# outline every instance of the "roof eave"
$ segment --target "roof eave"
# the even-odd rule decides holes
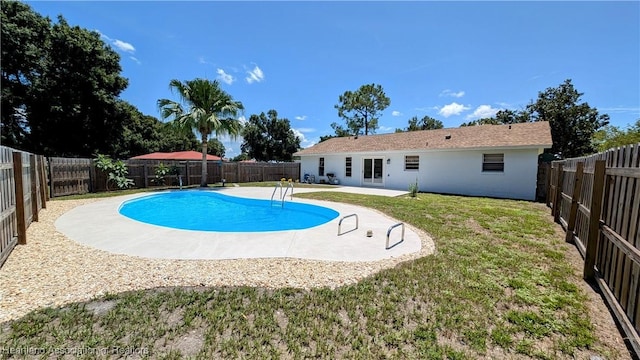
[[[547,149],[552,147],[552,144],[527,144],[529,145],[501,146],[460,147],[444,148],[426,148],[404,149],[389,149],[370,151],[353,151],[349,152],[345,151],[333,152],[319,152],[305,153],[297,152],[292,155],[297,156],[310,156],[327,155],[358,154],[398,152],[430,152],[453,151],[467,151],[490,150],[507,150],[530,149]]]

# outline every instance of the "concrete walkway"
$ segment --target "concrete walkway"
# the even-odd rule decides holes
[[[124,201],[152,194],[146,193],[112,198],[77,207],[61,216],[55,223],[57,229],[71,239],[91,247],[111,252],[147,258],[190,259],[286,258],[297,258],[339,261],[372,261],[390,258],[420,251],[423,242],[417,233],[406,227],[404,241],[389,249],[385,249],[387,229],[398,221],[372,210],[352,205],[295,198],[293,201],[329,207],[339,212],[339,217],[325,224],[304,230],[247,233],[243,232],[231,233],[181,230],[142,223],[120,215],[118,209]],[[224,187],[208,191],[219,191],[231,196],[270,199],[274,188],[262,187]],[[380,189],[345,187],[328,187],[327,189],[315,188],[295,188],[295,193],[322,191],[333,191],[359,193],[386,196],[399,196],[407,192]],[[342,234],[338,236],[338,222],[342,217],[354,213],[358,215],[359,228],[355,230],[355,217],[349,217],[342,222]],[[390,245],[400,241],[402,229],[398,227],[391,232]],[[372,237],[365,236],[368,229],[374,233]]]

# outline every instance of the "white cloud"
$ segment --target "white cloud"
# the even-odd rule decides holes
[[[297,130],[303,133],[307,133],[314,132],[317,130],[314,128],[297,128]]]
[[[459,98],[463,97],[465,94],[465,92],[463,91],[454,92],[449,89],[446,89],[442,91],[439,96],[443,97],[444,96],[448,96],[452,97]]]
[[[239,119],[240,123],[244,125],[247,121],[247,120],[245,116],[240,116],[239,118],[238,116],[238,121]]]
[[[317,142],[316,141],[309,139],[307,139],[302,130],[308,130],[306,129],[299,129],[291,128],[294,133],[301,141],[300,143],[302,148],[306,148],[315,144]]]
[[[397,111],[393,110],[391,115],[394,116],[400,116],[403,114],[399,111]]]
[[[264,80],[264,74],[262,70],[256,65],[253,70],[249,71],[247,71],[248,76],[246,77],[246,81],[250,84],[254,82],[260,82]]]
[[[307,116],[305,115],[301,115],[303,116],[295,116],[295,119],[298,120],[302,121],[306,120]]]
[[[379,126],[378,131],[379,129],[382,133],[391,132],[389,131],[393,131],[396,129],[392,127],[380,126]]]
[[[241,135],[236,138],[231,137],[228,135],[223,135],[218,137],[218,140],[222,142],[225,147],[225,158],[233,158],[241,153],[241,145],[244,140]]]
[[[489,105],[480,105],[475,109],[473,113],[466,116],[467,121],[468,120],[474,119],[489,118],[495,116],[496,114],[500,109],[493,108]]]
[[[117,39],[113,39],[96,29],[95,31],[103,38],[105,39],[115,47],[121,51],[129,53],[135,53],[135,47],[130,43]]]
[[[615,107],[602,108],[598,109],[607,112],[622,113],[640,113],[640,108],[638,107],[632,107],[619,106]]]
[[[464,111],[468,110],[471,108],[455,102],[454,102],[453,103],[446,105],[439,109],[439,114],[447,118],[450,116],[454,115],[458,115]]]
[[[437,106],[434,106],[430,107],[419,107],[415,108],[415,110],[423,112],[431,112],[433,110],[438,111],[440,108]]]
[[[111,43],[114,45],[114,46],[122,51],[132,53],[136,52],[135,51],[135,49],[133,45],[129,43],[116,39]]]
[[[138,64],[142,64],[141,63],[136,57],[130,56],[130,59]]]
[[[216,72],[218,73],[217,79],[229,85],[231,85],[235,80],[233,76],[229,74],[228,74],[222,69],[218,68]]]

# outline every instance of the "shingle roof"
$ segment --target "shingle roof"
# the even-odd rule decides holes
[[[148,154],[133,157],[130,159],[136,159],[159,160],[202,160],[202,153],[195,151],[181,151],[177,152],[156,152]],[[217,156],[207,154],[207,160],[221,160],[221,158]]]
[[[461,149],[500,147],[533,147],[548,148],[552,146],[552,141],[549,123],[545,121],[515,124],[509,125],[486,125],[430,130],[352,137],[343,137],[333,138],[297,152],[296,156],[305,155],[339,153],[374,152],[401,150]]]

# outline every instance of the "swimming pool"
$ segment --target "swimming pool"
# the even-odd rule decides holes
[[[124,202],[119,209],[120,214],[131,219],[154,225],[186,230],[229,232],[258,232],[292,230],[306,229],[326,223],[338,217],[339,213],[334,210],[320,206],[289,201],[285,201],[283,206],[280,200],[274,201],[258,199],[243,198],[225,195],[211,191],[193,190],[169,192],[142,197]]]

